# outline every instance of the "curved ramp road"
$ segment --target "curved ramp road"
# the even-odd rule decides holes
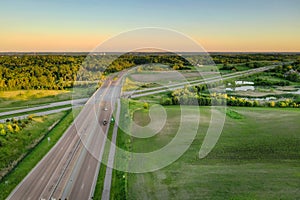
[[[71,109],[73,107],[66,107],[68,108],[63,108],[52,110],[40,112],[34,113],[35,116],[42,116],[51,114],[60,112]],[[16,116],[18,117],[13,117],[13,118],[18,120],[19,119],[24,119],[30,115],[32,114],[25,114],[27,115]],[[5,123],[6,121],[6,119],[11,119],[11,117],[9,118],[0,119],[0,123]]]
[[[46,105],[32,107],[30,108],[20,109],[11,111],[3,112],[0,113],[0,116],[4,116],[9,115],[21,113],[32,111],[55,107],[67,105],[79,105],[84,103],[89,99],[85,98],[81,98],[83,99],[79,99],[64,101],[51,103]]]
[[[113,112],[115,104],[121,93],[121,82],[124,72],[121,72],[117,80],[107,79],[101,88],[99,88],[87,102],[80,113],[72,124],[57,143],[51,150],[11,193],[8,198],[13,200],[46,199],[48,200],[53,199],[78,199],[83,200],[88,199],[92,199],[99,169],[103,153],[104,147],[109,126],[103,124],[104,119],[109,121]],[[271,69],[278,65],[275,65],[231,74],[222,77],[196,81],[191,84],[207,83],[219,81],[251,74]],[[144,96],[159,93],[170,89],[160,88],[152,88],[152,90],[140,91],[132,97]],[[105,200],[109,198],[111,175],[111,171],[108,169],[105,185],[105,193],[103,197]],[[181,83],[181,85],[175,85],[171,86],[173,89],[182,87],[187,83]],[[114,151],[112,151],[110,157],[113,163],[113,157]]]
[[[265,71],[272,69],[279,65],[284,64],[290,64],[290,62],[285,63],[275,64],[274,65],[258,68],[232,73],[221,76],[206,78],[198,80],[191,81],[179,83],[171,84],[163,86],[156,87],[139,90],[125,92],[121,95],[133,98],[134,98],[151,95],[160,93],[172,90],[181,89],[179,88],[184,88],[185,85],[195,86],[203,83],[205,84],[217,82],[222,80],[226,80],[234,78],[243,77],[241,76],[249,75]]]
[[[73,123],[58,142],[51,150],[25,178],[15,189],[7,199],[56,199],[92,199],[95,183],[97,179],[97,174],[99,170],[99,161],[102,157],[107,132],[109,125],[104,126],[102,123],[104,119],[110,119],[113,111],[116,99],[120,96],[121,87],[120,86],[120,79],[113,81],[109,78],[94,94],[88,101]],[[108,108],[105,112],[103,108]]]

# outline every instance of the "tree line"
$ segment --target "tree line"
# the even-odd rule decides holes
[[[72,82],[75,78],[77,72],[84,57],[64,56],[53,55],[49,56],[45,55],[40,55],[36,56],[32,55],[27,55],[23,56],[0,56],[0,89],[3,90],[26,89],[63,89],[72,86]]]
[[[165,64],[177,69],[184,69],[188,62],[181,57],[176,55],[147,55],[126,54],[121,56],[111,55],[106,56],[102,55],[77,56],[63,55],[2,55],[0,58],[0,90],[32,89],[64,89],[72,87],[75,81],[90,81],[99,80],[103,75],[120,71],[137,65],[149,63],[160,63]]]
[[[86,55],[31,55],[27,54],[21,55],[0,55],[0,90],[35,89],[64,89],[72,87],[75,81],[93,81],[98,80],[104,75],[120,71],[137,65],[153,63],[165,64],[176,70],[191,69],[192,65],[205,64],[221,63],[228,67],[228,63],[235,63],[248,62],[249,67],[257,67],[260,63],[250,63],[255,60],[261,60],[274,61],[278,60],[283,61],[294,59],[298,62],[292,67],[299,71],[299,67],[300,59],[298,55],[274,54],[219,54],[187,55],[183,56],[171,53],[129,53],[122,55],[100,55],[96,54]],[[300,79],[297,74],[290,74],[287,79],[296,80]],[[287,67],[283,66],[284,67],[276,69],[285,71]]]
[[[248,63],[249,67],[252,68],[252,62],[254,66],[256,61],[281,62],[296,61],[300,61],[300,54],[290,53],[291,54],[275,53],[222,53],[212,53],[211,56],[213,60],[216,64],[223,64],[227,65],[231,64]]]
[[[300,108],[300,102],[296,100],[286,98],[288,99],[278,101],[274,101],[266,102],[254,100],[250,100],[246,98],[231,96],[221,93],[212,93],[210,94],[207,90],[207,86],[203,85],[196,86],[186,87],[182,89],[178,89],[169,94],[169,97],[164,97],[160,99],[160,104],[165,105],[185,105],[208,106],[232,106],[255,107],[263,106],[270,107],[287,107]]]

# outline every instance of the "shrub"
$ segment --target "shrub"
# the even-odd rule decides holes
[[[172,105],[172,99],[170,98],[162,98],[160,102],[162,105]]]
[[[1,135],[5,136],[6,134],[6,133],[5,129],[2,128],[0,132]]]
[[[12,118],[11,121],[15,124],[19,121],[15,118]]]
[[[284,102],[278,102],[279,107],[286,107],[288,105]]]
[[[32,121],[34,116],[35,115],[28,115],[28,120]]]
[[[8,123],[7,128],[10,133],[13,133],[14,131],[14,130],[11,124],[9,124]]]
[[[144,110],[145,109],[148,109],[149,107],[149,105],[146,101],[143,105]]]
[[[270,107],[275,107],[276,103],[273,101],[272,100],[269,104]]]
[[[23,121],[21,124],[22,129],[23,128],[27,127],[26,126],[26,125]]]
[[[255,107],[258,107],[260,105],[258,101],[256,99],[253,103],[254,108]]]
[[[19,132],[20,130],[20,128],[16,123],[14,129],[15,132]]]

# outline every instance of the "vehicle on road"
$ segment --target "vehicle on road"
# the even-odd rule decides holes
[[[106,124],[107,126],[107,122],[108,123],[106,119],[104,119],[103,122],[104,127]]]

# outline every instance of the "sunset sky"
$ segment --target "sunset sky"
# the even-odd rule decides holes
[[[0,51],[90,51],[107,39],[125,31],[143,27],[161,27],[175,30],[187,35],[195,40],[208,51],[287,51],[300,52],[300,0],[294,0],[178,0],[122,0],[118,1],[110,0],[14,0],[1,0],[0,5],[0,20],[1,24],[0,41]]]

